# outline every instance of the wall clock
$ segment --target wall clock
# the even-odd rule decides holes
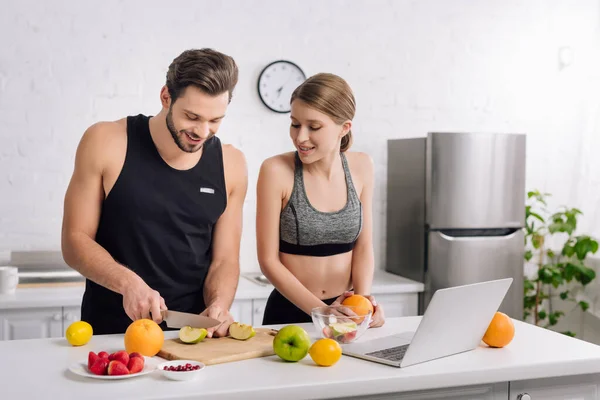
[[[300,67],[291,61],[282,60],[278,60],[267,65],[261,72],[258,79],[258,93],[263,104],[271,110],[278,113],[287,113],[291,111],[290,100],[291,94],[300,84],[306,80],[306,76]]]

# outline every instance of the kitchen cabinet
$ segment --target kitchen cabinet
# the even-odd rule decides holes
[[[245,299],[243,300],[235,300],[231,306],[230,311],[235,321],[256,326],[261,325],[264,313],[264,309],[266,304],[267,299]]]
[[[395,393],[378,395],[345,398],[347,399],[391,400],[439,400],[443,399],[466,400],[507,400],[509,391],[509,383],[498,383],[482,385],[442,389],[428,390],[406,393]]]
[[[0,340],[31,339],[42,338],[61,337],[63,334],[63,322],[64,316],[62,307],[52,307],[49,308],[13,309],[0,311]]]
[[[573,400],[598,400],[600,393],[600,374],[588,374],[590,375],[571,376],[519,381],[512,381],[510,384],[510,395],[509,400],[562,400],[566,399]]]
[[[373,294],[377,302],[383,305],[386,318],[387,317],[396,317],[413,316],[418,315],[418,295],[415,293],[402,293],[400,294]]]
[[[76,306],[69,307],[29,308],[20,309],[0,310],[0,340],[34,339],[43,338],[62,337],[69,325],[73,322],[80,320],[81,316],[81,308]]]
[[[230,313],[232,314],[234,321],[243,323],[253,325],[252,299],[245,299],[243,300],[234,300],[230,308]]]
[[[63,307],[63,331],[67,331],[66,330],[70,324],[81,319],[81,307],[75,306],[71,306],[73,307]]]

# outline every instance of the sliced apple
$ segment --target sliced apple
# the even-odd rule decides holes
[[[347,322],[345,323],[338,323],[330,324],[329,326],[331,329],[334,337],[336,337],[347,334],[353,332],[355,332],[358,328],[356,323],[354,322]]]
[[[251,325],[235,322],[229,326],[229,332],[232,338],[239,340],[246,340],[251,338],[255,336],[255,330]]]
[[[193,328],[190,326],[185,326],[179,329],[179,338],[183,343],[192,344],[198,343],[202,341],[207,335],[207,330],[204,328]]]

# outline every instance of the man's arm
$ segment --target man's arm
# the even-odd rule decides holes
[[[224,321],[213,334],[217,336],[226,336],[229,326],[234,321],[229,313],[229,309],[234,299],[238,284],[240,271],[239,258],[242,229],[243,206],[247,191],[248,182],[246,161],[242,152],[230,146],[223,146],[226,183],[228,190],[227,207],[215,225],[212,253],[212,260],[204,286],[204,298],[207,308],[202,314]],[[209,338],[213,333],[212,328],[209,332]]]
[[[127,314],[132,320],[148,317],[148,311],[152,311],[155,320],[161,321],[160,306],[165,304],[158,293],[153,291],[132,271],[116,262],[112,256],[102,247],[95,240],[104,194],[102,174],[105,167],[106,160],[101,152],[102,148],[110,148],[115,137],[111,134],[115,127],[116,123],[101,123],[92,126],[85,132],[76,152],[74,172],[65,195],[61,242],[63,257],[66,263],[85,277],[117,293],[124,295],[124,307]]]

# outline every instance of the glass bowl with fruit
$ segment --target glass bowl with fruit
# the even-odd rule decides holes
[[[342,305],[335,305],[315,308],[311,312],[312,321],[318,332],[323,338],[331,338],[341,344],[345,344],[350,343],[356,340],[368,329],[373,313],[369,310],[366,311],[358,307]]]

